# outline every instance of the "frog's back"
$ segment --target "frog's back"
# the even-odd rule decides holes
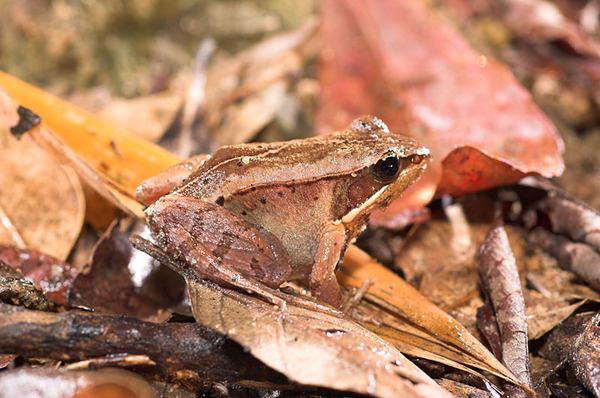
[[[375,163],[383,153],[393,150],[399,153],[406,153],[418,150],[421,146],[409,138],[389,133],[384,125],[377,118],[367,119],[371,124],[362,129],[353,127],[359,120],[364,124],[363,118],[355,121],[347,130],[329,135],[300,140],[273,143],[247,144],[223,147],[216,151],[203,167],[190,176],[186,183],[176,189],[175,194],[200,198],[217,198],[268,184],[289,184],[318,179],[325,179],[360,170],[367,165]]]

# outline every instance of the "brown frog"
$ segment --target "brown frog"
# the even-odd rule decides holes
[[[137,192],[137,199],[149,206],[146,211],[147,222],[158,244],[169,256],[192,267],[198,276],[267,295],[286,281],[297,281],[308,286],[316,298],[337,308],[342,304],[342,297],[335,272],[348,244],[363,230],[372,211],[384,208],[420,177],[430,159],[429,150],[411,139],[390,133],[386,125],[377,117],[365,116],[353,121],[346,130],[329,135],[285,142],[244,144],[219,148],[212,156],[202,155],[176,166],[142,183]]]

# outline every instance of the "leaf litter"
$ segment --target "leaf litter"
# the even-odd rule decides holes
[[[273,368],[285,374],[293,380],[303,384],[324,386],[341,390],[348,390],[376,396],[389,397],[401,396],[424,397],[433,394],[440,397],[448,395],[397,350],[348,319],[322,313],[316,316],[314,312],[287,304],[285,309],[274,307],[256,299],[216,286],[209,288],[194,281],[188,281],[193,311],[197,321],[225,334],[249,349],[252,354]]]
[[[468,264],[472,248],[477,246],[477,242],[479,238],[460,241],[461,236],[476,223],[481,231],[490,226],[470,218],[462,222],[457,221],[460,217],[453,216],[451,210],[445,213],[453,225],[439,229],[446,234],[451,231],[455,234],[455,238],[459,238],[457,246],[433,259],[421,262],[418,268],[409,268],[403,260],[410,245],[419,246],[424,238],[417,235],[408,238],[408,247],[406,242],[397,245],[397,252],[395,261],[398,267],[404,271],[410,283],[415,284],[418,289],[427,296],[431,295],[433,301],[440,304],[457,318],[477,337],[477,332],[473,327],[475,323],[475,311],[473,310],[482,304],[481,297],[477,289],[473,284],[473,274],[469,274],[468,269],[473,269],[473,258],[466,270],[460,270],[458,266],[453,271],[441,266],[428,271],[427,266],[432,263],[439,264],[449,257],[457,256],[458,263]],[[526,307],[530,315],[528,320],[530,325],[536,325],[533,332],[530,326],[529,334],[539,338],[549,331],[553,330],[556,325],[584,306],[595,308],[598,295],[592,290],[585,286],[570,272],[559,269],[550,257],[541,253],[531,246],[526,244],[525,260],[519,268],[522,279],[528,281],[523,290]],[[461,332],[460,336],[446,332],[430,334],[417,329],[397,326],[401,323],[397,317],[390,318],[381,312],[397,312],[398,308],[406,314],[415,300],[420,300],[418,295],[411,293],[409,303],[400,303],[399,307],[394,308],[387,303],[380,301],[376,310],[363,310],[362,315],[357,315],[358,319],[366,322],[365,326],[370,323],[365,320],[370,320],[371,327],[379,325],[379,330],[376,326],[372,330],[381,332],[381,337],[388,338],[393,345],[394,338],[398,348],[403,344],[406,350],[413,354],[421,352],[424,357],[434,361],[437,359],[448,365],[453,366],[452,361],[456,360],[454,366],[459,368],[465,365],[487,370],[510,379],[512,376],[497,365],[491,366],[496,363],[491,359],[485,359],[488,354],[484,351],[474,355],[469,352],[464,352],[459,348],[465,343],[461,336],[470,336]],[[140,176],[134,172],[125,172],[128,166],[113,159],[117,152],[123,154],[122,149],[134,144],[135,139],[126,144],[119,143],[110,139],[105,139],[102,144],[105,148],[97,152],[103,156],[101,161],[92,157],[87,159],[82,148],[86,145],[95,145],[94,140],[84,141],[80,144],[71,142],[64,138],[57,139],[54,135],[64,130],[60,128],[53,132],[48,123],[36,129],[38,142],[48,143],[64,158],[70,159],[71,163],[76,165],[80,175],[84,175],[90,184],[100,191],[104,191],[104,196],[131,214],[140,214],[141,207],[132,200],[133,190],[139,181]],[[441,174],[432,173],[434,177],[442,179],[446,186],[451,186],[454,193],[464,194],[476,186],[482,187],[515,181],[525,173],[514,165],[521,161],[533,161],[530,155],[517,160],[514,164],[503,158],[506,154],[498,156],[473,147],[464,146],[458,148],[452,152],[454,157],[448,156],[444,161],[443,166],[449,171]],[[489,203],[500,202],[505,204],[512,203],[512,207],[534,208],[533,212],[514,215],[515,209],[505,212],[505,218],[516,224],[517,228],[508,229],[509,239],[523,239],[523,224],[529,229],[535,226],[545,228],[553,233],[565,233],[572,239],[579,240],[574,244],[582,244],[589,248],[589,242],[585,242],[585,235],[593,236],[593,228],[587,233],[576,235],[581,232],[578,228],[574,228],[569,232],[568,227],[573,225],[568,222],[564,223],[560,226],[560,221],[569,220],[567,216],[563,215],[558,217],[558,221],[547,222],[560,212],[550,200],[542,204],[530,196],[522,194],[527,185],[522,185],[512,189],[493,191]],[[178,160],[168,154],[149,151],[157,156],[150,156],[150,163],[154,162],[158,168],[165,168]],[[541,125],[545,125],[550,133],[545,139],[549,138],[550,147],[554,144],[555,152],[549,151],[554,159],[554,172],[560,168],[560,162],[556,163],[556,153],[560,152],[560,143],[553,136],[552,129],[540,118]],[[373,30],[372,19],[369,17],[360,22],[362,31],[366,32],[372,46],[374,42],[372,38],[377,37],[377,29]],[[383,285],[379,282],[374,282],[366,296],[366,304],[371,300],[377,301],[377,295],[372,292],[381,292]],[[425,197],[430,197],[433,193],[432,188],[435,188],[436,178],[429,181],[430,186],[419,194]],[[143,164],[147,164],[142,151],[136,156],[128,157],[128,161],[133,164],[138,164],[138,159]],[[456,290],[449,286],[444,286],[444,281],[448,282],[454,277],[468,281],[465,286],[453,280]],[[80,113],[73,111],[85,120],[84,124],[89,123],[94,127],[96,122],[93,116]],[[238,298],[239,303],[257,299],[246,297],[236,291],[229,294]],[[346,96],[359,101],[364,100],[368,92],[358,90],[359,94],[365,94],[365,96]],[[573,201],[567,199],[559,207],[568,208],[579,205],[572,205]],[[403,333],[412,337],[408,344],[397,337]],[[457,347],[444,346],[444,339],[453,339]],[[490,175],[483,178],[477,174],[478,169],[490,171]],[[429,209],[432,213],[433,222],[437,221],[435,212],[437,204],[433,204]],[[354,7],[351,12],[355,14],[364,5],[351,4],[350,8]],[[378,14],[377,20],[382,27],[386,18]],[[357,252],[350,252],[347,257],[347,262],[352,261]],[[370,12],[381,14],[381,10],[362,9],[368,11],[364,15],[368,16]],[[36,92],[32,99],[44,98],[44,93]],[[105,137],[103,127],[95,131],[101,137]],[[390,56],[388,51],[380,51],[384,60]],[[426,86],[432,82],[417,82],[416,87]],[[453,386],[459,391],[464,384],[454,382]],[[586,381],[581,382],[593,391],[593,385]],[[361,285],[366,278],[356,280],[355,285]],[[215,291],[210,291],[212,295],[217,291],[223,292],[223,288],[215,287]],[[2,74],[3,84],[11,79]],[[55,101],[52,106],[64,106],[66,105]],[[502,195],[508,195],[512,198],[510,201],[502,198]],[[444,246],[445,240],[441,236],[439,246]],[[338,329],[327,329],[335,336]],[[48,113],[44,120],[52,119],[53,115]],[[457,167],[467,164],[472,166],[462,169]],[[556,386],[549,384],[549,388],[558,391]],[[415,339],[421,339],[422,346],[415,342]],[[500,178],[495,180],[494,174],[501,174]],[[403,240],[402,234],[393,239]],[[147,171],[152,168],[141,167],[141,170]],[[432,328],[439,328],[434,321]],[[380,323],[381,319],[386,320],[387,324]],[[545,188],[540,190],[546,192],[552,191]],[[593,216],[596,211],[588,209]],[[418,311],[414,311],[415,317],[418,318]],[[537,110],[529,114],[538,115]],[[61,125],[59,119],[54,126]],[[584,215],[586,211],[575,211]],[[531,250],[538,255],[538,257],[532,255]],[[477,206],[470,205],[469,206],[477,210]],[[386,282],[390,281],[392,277],[387,277]],[[318,319],[321,315],[312,314]],[[248,332],[253,339],[257,337]],[[556,228],[568,228],[560,231]],[[439,348],[430,348],[437,344]],[[489,393],[495,395],[492,388]],[[530,109],[528,104],[523,109]],[[573,361],[570,366],[577,366]],[[485,60],[478,57],[479,62]],[[446,370],[446,375],[450,374],[450,371]],[[387,73],[392,73],[388,67]],[[417,89],[410,87],[409,91]],[[440,311],[440,317],[445,312]],[[30,105],[25,101],[24,106]],[[239,309],[236,313],[244,312]],[[495,69],[494,65],[488,69]],[[540,149],[539,153],[546,153]],[[534,169],[525,169],[529,172]],[[543,380],[552,380],[547,377]],[[419,43],[418,39],[412,41]],[[13,80],[9,85],[15,84]],[[408,100],[413,100],[410,95]],[[528,310],[533,309],[533,314]],[[146,145],[140,142],[140,146]],[[70,146],[74,144],[74,150]],[[108,161],[103,165],[102,161]],[[458,201],[465,205],[464,201]],[[444,290],[447,294],[441,294]],[[472,368],[469,373],[473,374]],[[409,217],[404,221],[412,219]],[[421,251],[426,253],[427,249]],[[431,282],[437,280],[436,284]],[[106,131],[112,130],[109,127]],[[597,250],[591,247],[592,251]],[[406,304],[406,308],[401,306]],[[476,346],[481,344],[476,342]],[[471,347],[468,343],[466,347]],[[384,376],[386,381],[388,376]],[[363,306],[362,302],[358,305]],[[376,114],[382,114],[375,111]],[[408,275],[412,272],[412,276]]]

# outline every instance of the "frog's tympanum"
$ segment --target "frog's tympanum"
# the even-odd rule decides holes
[[[420,177],[429,162],[429,150],[411,139],[391,133],[381,120],[372,116],[364,116],[353,121],[347,129],[330,135],[277,143],[256,143],[222,147],[211,156],[202,155],[175,166],[141,184],[137,193],[138,200],[148,205],[146,218],[158,246],[173,259],[191,266],[198,276],[255,291],[277,288],[286,281],[297,281],[308,286],[317,299],[339,308],[343,299],[334,273],[348,245],[363,229],[372,210],[384,208]]]

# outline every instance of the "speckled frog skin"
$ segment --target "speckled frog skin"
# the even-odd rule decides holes
[[[340,307],[342,299],[335,272],[348,244],[364,229],[372,210],[385,207],[421,176],[429,161],[429,150],[411,139],[391,133],[381,120],[372,116],[364,116],[353,121],[347,129],[330,135],[277,143],[256,143],[222,147],[212,155],[194,158],[143,183],[138,190],[138,199],[149,206],[145,212],[148,224],[158,244],[168,255],[191,266],[198,276],[252,290],[252,286],[276,288],[286,281],[294,280],[307,285],[316,298],[335,307]],[[157,199],[159,195],[173,188],[171,192]]]

